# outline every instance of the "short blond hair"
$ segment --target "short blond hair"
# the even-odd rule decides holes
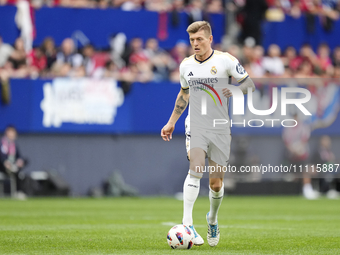
[[[199,31],[203,30],[207,36],[208,36],[212,35],[212,31],[209,22],[205,21],[196,21],[189,25],[186,31],[190,34],[191,33],[195,33]]]

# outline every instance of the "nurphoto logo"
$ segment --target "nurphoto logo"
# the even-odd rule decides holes
[[[218,111],[218,107],[229,107],[229,101],[231,101],[231,116],[245,116],[245,109],[253,116],[257,116],[262,117],[257,119],[244,119],[236,123],[232,118],[213,118],[212,123],[211,123],[214,128],[220,125],[235,125],[253,127],[260,127],[264,126],[266,122],[272,126],[279,123],[284,127],[295,127],[298,123],[296,119],[289,118],[288,109],[289,108],[306,116],[312,116],[311,112],[307,109],[306,105],[311,99],[311,93],[308,89],[300,87],[289,87],[281,86],[279,91],[278,87],[272,86],[269,92],[271,96],[271,106],[266,109],[258,109],[254,106],[259,102],[255,101],[251,88],[248,88],[248,92],[246,98],[239,86],[231,85],[224,79],[220,79],[216,78],[213,83],[209,84],[198,78],[192,80],[190,88],[191,101],[196,102],[200,102],[200,114],[203,116],[208,115],[217,116],[212,112]],[[225,98],[222,92],[223,87],[230,90],[232,94],[232,100]],[[263,116],[272,116],[270,115],[281,116],[281,118],[268,118],[264,119]],[[204,92],[204,94],[200,93],[194,93],[197,92]],[[210,107],[214,107],[214,109],[209,109]],[[200,98],[195,100],[195,97]]]

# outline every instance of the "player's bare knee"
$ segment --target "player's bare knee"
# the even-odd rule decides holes
[[[217,184],[214,184],[210,185],[211,190],[216,191],[214,192],[219,192],[221,190],[222,186],[223,185]]]
[[[211,190],[216,191],[214,192],[219,192],[221,189],[223,185],[223,183],[222,179],[210,179],[209,183],[210,185]]]
[[[190,170],[192,170],[198,173],[202,173],[204,169],[205,165],[205,161],[200,159],[190,159]]]

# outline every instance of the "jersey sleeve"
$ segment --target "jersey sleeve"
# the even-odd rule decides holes
[[[246,80],[249,76],[245,69],[243,67],[236,58],[232,58],[234,59],[228,61],[229,63],[228,68],[228,72],[230,76],[234,77],[237,81],[239,83],[241,83]]]
[[[183,61],[180,65],[179,69],[180,73],[180,80],[181,88],[184,89],[188,89],[189,87],[189,86],[184,76],[184,70]]]

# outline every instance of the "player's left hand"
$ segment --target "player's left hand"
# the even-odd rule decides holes
[[[222,91],[223,95],[227,98],[228,98],[232,96],[232,92],[227,88],[223,88]]]

